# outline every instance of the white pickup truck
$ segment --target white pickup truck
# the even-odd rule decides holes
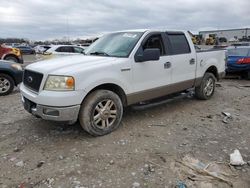
[[[97,136],[108,134],[117,128],[121,121],[123,113],[123,108],[129,105],[184,91],[190,88],[195,88],[195,94],[198,99],[208,99],[213,95],[215,88],[215,81],[224,75],[225,67],[225,53],[223,50],[217,51],[196,51],[188,32],[182,31],[135,30],[133,31],[124,31],[107,34],[100,38],[87,49],[84,54],[53,59],[32,64],[26,67],[21,88],[22,101],[26,110],[36,116],[46,120],[61,121],[73,123],[79,119],[81,125],[86,131],[92,135]]]

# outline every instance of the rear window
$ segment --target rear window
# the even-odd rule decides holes
[[[180,33],[176,34],[168,34],[168,36],[172,49],[172,54],[184,54],[189,53],[191,52],[190,47],[186,38],[184,34],[179,34]]]
[[[227,55],[230,56],[249,56],[250,55],[249,52],[250,49],[246,48],[237,48],[233,49],[229,49],[227,52]]]

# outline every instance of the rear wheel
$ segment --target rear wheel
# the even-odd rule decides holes
[[[0,96],[7,95],[11,93],[13,91],[14,87],[15,84],[13,78],[8,75],[4,74],[0,74]]]
[[[16,57],[12,56],[7,56],[5,59],[5,60],[10,61],[17,63],[18,63],[18,59]]]
[[[199,86],[195,88],[195,96],[199,99],[205,100],[209,99],[213,96],[215,89],[215,84],[216,80],[215,76],[211,73],[206,72],[202,80],[200,85]]]
[[[105,135],[113,131],[117,128],[119,127],[123,112],[123,108],[121,100],[118,95],[111,91],[107,90],[97,90],[88,95],[82,104],[79,115],[79,120],[81,125],[85,131],[94,136],[100,136]]]

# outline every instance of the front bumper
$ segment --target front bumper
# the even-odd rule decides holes
[[[21,94],[26,98],[35,103],[44,105],[45,106],[63,107],[64,106],[73,106],[81,104],[86,94],[83,90],[59,92],[55,91],[50,91],[42,90],[38,93],[33,91],[32,90],[27,88],[23,83],[21,83],[20,88]]]
[[[37,104],[33,102],[22,96],[22,100],[25,110],[37,117],[41,118],[45,120],[57,121],[74,123],[77,121],[80,108],[80,105],[69,106],[65,107],[58,107],[48,106]]]

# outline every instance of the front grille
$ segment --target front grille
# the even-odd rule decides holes
[[[43,74],[35,72],[29,70],[25,70],[24,72],[23,81],[24,85],[29,88],[37,92],[38,92],[41,84],[41,82],[43,78]]]

